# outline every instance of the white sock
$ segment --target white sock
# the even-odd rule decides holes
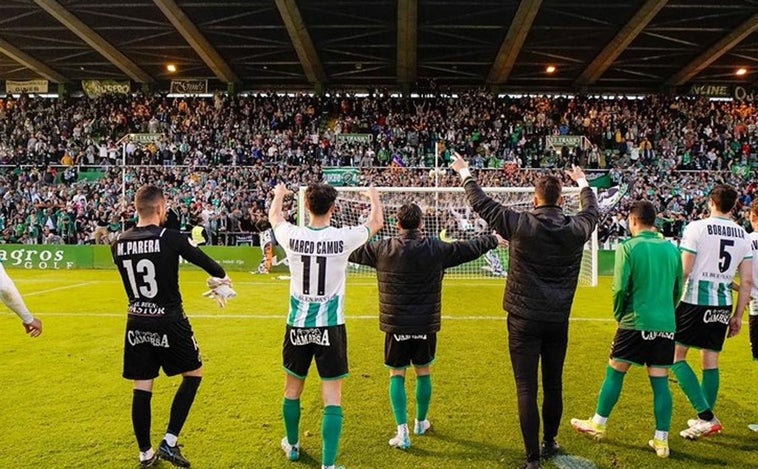
[[[407,424],[401,424],[403,425],[398,425],[397,428],[398,434],[405,434],[409,433],[409,430]]]
[[[144,452],[140,452],[139,459],[140,457],[140,461],[145,461],[151,459],[154,455],[154,451],[152,447],[151,448]]]
[[[654,435],[654,439],[660,440],[663,441],[667,441],[668,439],[668,431],[662,431],[656,430]]]
[[[164,438],[164,439],[167,443],[169,446],[174,447],[176,446],[178,437],[175,435],[168,433],[167,432]]]
[[[603,417],[597,414],[595,414],[592,419],[592,421],[596,424],[601,425],[605,425],[607,421],[608,417]]]

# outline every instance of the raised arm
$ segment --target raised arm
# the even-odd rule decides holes
[[[378,192],[372,184],[363,194],[370,200],[370,210],[369,217],[365,225],[368,229],[370,233],[369,239],[370,238],[377,234],[382,228],[384,223],[383,208]]]
[[[282,222],[286,221],[282,211],[283,202],[286,195],[290,194],[292,192],[282,183],[278,183],[273,190],[274,197],[271,203],[268,214],[269,221],[273,227],[275,227]]]
[[[582,169],[578,166],[572,164],[572,169],[566,172],[573,181],[581,188],[580,195],[580,210],[574,218],[580,225],[585,235],[585,239],[589,239],[590,235],[594,231],[598,221],[599,213],[597,199],[594,193],[587,182],[586,176]]]
[[[467,200],[475,212],[488,223],[489,227],[507,240],[510,240],[512,232],[516,225],[518,220],[518,214],[497,202],[485,194],[476,182],[470,172],[468,164],[457,152],[452,157],[453,161],[451,168],[460,175],[466,194]]]

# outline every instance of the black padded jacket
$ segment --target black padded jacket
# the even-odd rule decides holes
[[[583,188],[580,192],[581,209],[575,216],[564,215],[562,207],[555,205],[540,206],[528,211],[518,212],[505,207],[485,194],[473,178],[468,178],[463,182],[469,204],[494,230],[509,242],[509,262],[508,277],[503,302],[503,309],[509,314],[526,319],[550,322],[562,322],[568,320],[577,285],[584,247],[595,229],[598,218],[598,208],[596,196],[590,188]]]
[[[446,269],[475,259],[497,246],[498,242],[494,235],[481,236],[471,240],[447,243],[435,238],[426,237],[419,230],[403,230],[398,237],[386,239],[366,244],[352,253],[350,257],[350,262],[376,267],[379,293],[379,309],[380,329],[385,332],[395,334],[425,334],[439,331],[441,326],[441,300],[442,280]]]

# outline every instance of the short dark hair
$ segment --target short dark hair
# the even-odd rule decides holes
[[[337,191],[333,186],[323,183],[312,183],[308,185],[305,194],[306,204],[309,211],[314,215],[318,216],[325,215],[333,206],[337,197]]]
[[[551,175],[547,175],[540,178],[535,185],[535,193],[538,199],[547,205],[556,205],[561,195],[562,189],[562,182],[556,177]]]
[[[165,197],[161,188],[151,184],[143,186],[135,193],[135,207],[139,215],[143,217],[157,214],[159,205],[163,202],[165,202]]]
[[[410,204],[405,204],[400,207],[397,212],[397,220],[400,228],[410,230],[418,229],[422,221],[423,213],[421,209],[418,205],[412,203]]]
[[[710,192],[710,198],[715,204],[718,210],[723,213],[728,213],[733,209],[737,200],[738,194],[734,188],[725,184],[717,184]]]
[[[647,227],[653,227],[655,224],[657,214],[655,208],[652,203],[646,200],[639,200],[632,202],[632,203],[629,209],[629,216],[633,216],[643,225]]]

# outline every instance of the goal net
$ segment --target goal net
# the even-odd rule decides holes
[[[400,187],[378,187],[384,208],[384,226],[375,239],[394,237],[399,235],[395,216],[398,208],[407,203],[416,203],[424,211],[423,230],[427,236],[436,237],[448,242],[469,240],[477,236],[492,233],[486,222],[482,219],[468,206],[463,188],[447,187],[438,188]],[[337,227],[363,224],[369,216],[370,205],[367,198],[361,194],[366,188],[348,187],[337,187],[338,195],[331,225]],[[487,253],[474,261],[447,270],[446,277],[470,279],[507,277],[508,263],[508,248],[497,248]],[[533,209],[534,188],[482,188],[488,195],[505,206],[518,211]],[[597,286],[598,252],[597,232],[585,246],[579,278],[579,284],[585,286]],[[564,212],[573,215],[579,211],[579,188],[563,188]],[[298,196],[298,220],[300,225],[307,225],[308,217],[304,200],[305,187],[301,187]],[[351,275],[373,275],[373,269],[351,264],[349,268]]]

